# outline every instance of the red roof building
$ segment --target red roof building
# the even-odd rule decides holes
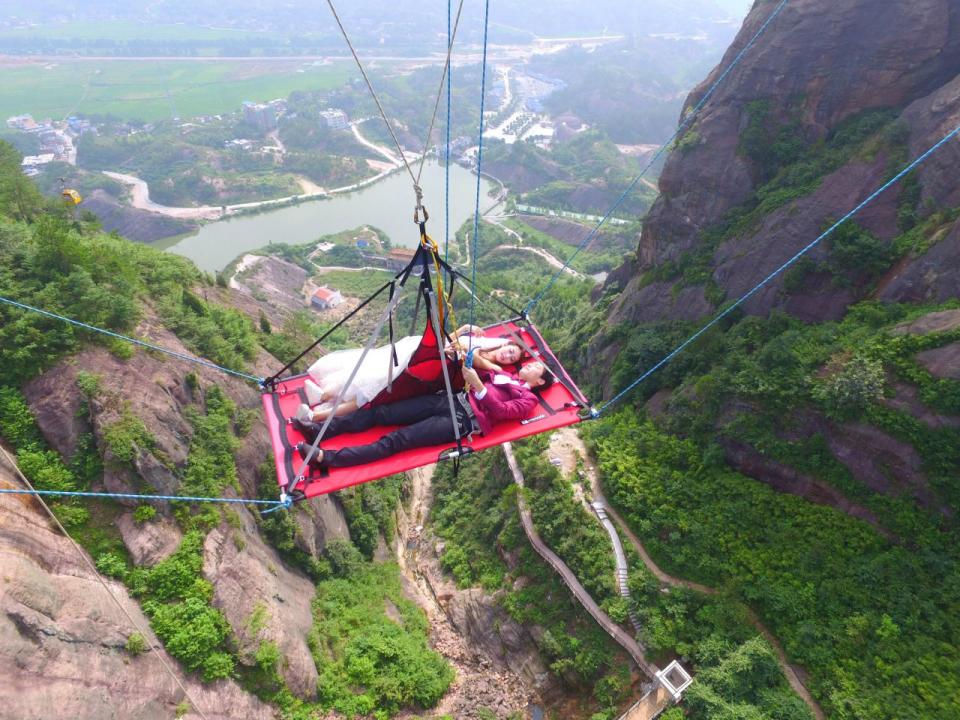
[[[316,290],[311,299],[311,305],[320,309],[324,310],[336,307],[344,301],[340,291],[323,286]]]

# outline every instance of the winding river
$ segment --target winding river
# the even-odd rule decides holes
[[[414,247],[419,237],[413,221],[414,196],[409,175],[404,172],[396,172],[368,187],[341,195],[250,215],[233,217],[206,224],[196,233],[173,241],[162,241],[155,246],[189,257],[204,271],[218,272],[240,255],[276,242],[302,244],[326,235],[369,224],[385,232],[395,246]],[[420,183],[424,190],[424,202],[430,213],[429,232],[442,246],[445,220],[444,195],[444,166],[436,162],[427,162]],[[475,202],[476,176],[458,165],[451,165],[450,197],[451,235],[472,215]],[[484,177],[481,181],[481,209],[485,210],[495,202],[488,194],[496,186]]]

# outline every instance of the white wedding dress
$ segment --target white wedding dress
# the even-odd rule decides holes
[[[364,358],[350,386],[344,394],[341,402],[355,401],[360,408],[378,395],[388,384],[388,374],[394,379],[404,371],[421,341],[421,336],[408,336],[397,340],[393,346],[397,357],[397,366],[393,365],[390,344],[370,350]],[[332,352],[318,359],[307,371],[311,379],[319,388],[320,393],[332,402],[348,380],[362,353],[362,347]],[[500,338],[490,338],[462,335],[461,342],[471,342],[474,348],[483,350],[499,347],[507,342]],[[310,407],[321,403],[321,396],[307,383],[305,387]]]

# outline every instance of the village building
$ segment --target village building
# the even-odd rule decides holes
[[[341,304],[344,299],[339,290],[329,288],[324,285],[315,291],[311,299],[311,305],[317,309],[324,310],[334,308]]]
[[[345,112],[341,109],[329,108],[319,113],[321,118],[329,129],[336,130],[346,130],[349,126],[349,121]]]

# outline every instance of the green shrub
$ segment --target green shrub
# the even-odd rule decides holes
[[[233,433],[233,418],[237,408],[218,386],[212,386],[206,393],[206,414],[203,415],[189,407],[186,414],[194,429],[181,489],[182,494],[198,496],[219,496],[226,486],[236,486],[237,480],[234,452],[240,445]]]
[[[121,463],[132,465],[142,452],[149,452],[155,447],[156,441],[142,420],[134,414],[128,403],[124,404],[120,418],[103,428],[103,440],[114,459]]]
[[[148,649],[146,641],[142,634],[136,632],[129,635],[124,648],[130,653],[135,656],[142,654]]]
[[[233,676],[235,667],[235,661],[232,655],[224,652],[213,652],[204,659],[202,663],[202,670],[201,675],[204,681],[211,682],[220,679],[225,679]]]
[[[71,471],[63,465],[59,455],[53,450],[24,450],[18,453],[17,458],[20,469],[37,489],[61,492],[66,492],[78,490],[75,478]]]
[[[97,558],[96,565],[98,571],[107,576],[119,579],[125,579],[128,573],[126,561],[118,555],[108,551]]]
[[[829,413],[842,417],[850,417],[862,412],[871,404],[882,397],[885,384],[885,372],[881,362],[864,356],[854,356],[839,369],[824,379],[815,383],[811,395],[824,406]]]
[[[157,513],[156,508],[151,505],[140,505],[135,510],[133,516],[134,521],[139,524],[149,521],[155,518]]]
[[[144,603],[144,609],[150,618],[152,627],[170,654],[175,657],[190,671],[203,668],[204,679],[214,679],[229,676],[233,669],[233,658],[219,651],[228,636],[229,627],[222,613],[208,605],[204,599],[197,597],[189,597],[183,601],[166,604],[150,600]]]
[[[51,509],[56,517],[65,528],[70,529],[80,528],[88,522],[91,516],[89,511],[83,505],[60,502],[50,504]]]
[[[426,619],[421,610],[404,597],[400,587],[399,570],[395,564],[369,565],[358,560],[359,564],[348,577],[332,579],[319,583],[314,604],[314,626],[312,648],[319,673],[318,694],[321,704],[345,715],[363,715],[379,709],[387,718],[405,707],[430,708],[438,702],[454,678],[453,670],[440,655],[429,649]],[[395,622],[387,617],[384,606],[389,602],[398,610],[401,619]]]
[[[279,649],[276,643],[264,641],[260,643],[255,653],[254,658],[257,665],[260,669],[266,672],[275,672],[280,662],[281,654]]]
[[[833,274],[835,284],[848,286],[851,282],[851,276],[863,276],[872,280],[888,269],[893,259],[893,255],[889,245],[855,223],[848,221],[835,230],[830,237],[830,253],[827,266]]]
[[[199,579],[203,563],[202,552],[204,537],[199,531],[192,531],[185,534],[179,546],[175,552],[149,569],[141,569],[135,570],[131,579],[131,589],[135,595],[156,601],[164,602],[176,599],[183,599],[195,594],[198,589],[195,582]]]
[[[338,577],[349,577],[358,571],[363,565],[363,557],[359,550],[348,540],[334,539],[328,543],[325,549],[325,554],[330,563],[333,574]]]
[[[100,375],[83,371],[78,371],[76,379],[76,384],[80,391],[88,398],[94,397],[100,393],[101,389],[101,383],[102,379]]]
[[[400,497],[401,487],[404,479],[404,475],[394,475],[377,482],[364,484],[339,492],[338,496],[343,505],[352,541],[366,558],[372,558],[380,537],[391,538],[395,530],[395,513]]]
[[[43,440],[31,411],[22,394],[16,388],[0,386],[0,434],[18,450],[43,446]]]

